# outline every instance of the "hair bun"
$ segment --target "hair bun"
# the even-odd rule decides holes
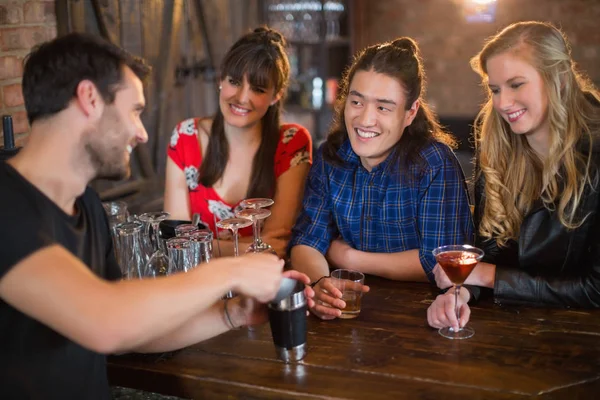
[[[412,53],[418,54],[418,46],[416,42],[412,39],[408,37],[401,37],[392,41],[392,46],[396,48],[404,50],[408,50]]]
[[[286,43],[284,36],[278,31],[267,26],[261,26],[254,29],[254,33],[258,34],[265,39],[272,42],[279,43],[284,47]]]

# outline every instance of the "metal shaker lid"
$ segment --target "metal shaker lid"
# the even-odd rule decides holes
[[[287,278],[283,278],[288,280],[286,281],[282,280],[282,284],[286,284],[286,282],[292,281],[296,282],[290,294],[279,301],[269,303],[268,307],[275,310],[286,311],[291,311],[302,307],[307,304],[307,300],[304,292],[305,286],[303,282]]]

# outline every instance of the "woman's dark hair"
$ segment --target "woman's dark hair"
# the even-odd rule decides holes
[[[403,160],[402,170],[406,171],[409,165],[420,162],[420,150],[428,144],[434,141],[438,141],[454,147],[455,139],[441,128],[436,115],[432,112],[423,98],[425,90],[425,73],[417,44],[412,38],[402,37],[390,42],[371,46],[364,49],[356,55],[352,64],[346,71],[340,85],[340,91],[335,106],[334,122],[323,148],[324,160],[340,166],[342,161],[338,154],[338,150],[348,136],[345,120],[345,108],[351,82],[358,71],[373,71],[397,79],[405,90],[406,100],[405,110],[409,110],[415,100],[419,100],[420,106],[413,121],[405,130],[400,140],[395,146],[397,160]]]
[[[84,80],[92,81],[107,104],[111,104],[114,100],[123,78],[123,67],[127,65],[143,82],[150,72],[150,67],[140,58],[134,56],[117,46],[112,44],[98,36],[82,33],[71,33],[40,45],[32,50],[25,61],[22,85],[24,100],[28,118],[30,124],[37,120],[51,116],[65,109],[76,94],[78,84]]]
[[[273,86],[275,94],[284,93],[289,81],[290,67],[285,49],[286,43],[282,35],[273,29],[263,26],[256,29],[240,38],[229,50],[225,56],[220,69],[220,81],[228,77],[240,82],[246,77],[250,85],[258,87],[269,87]],[[247,197],[270,197],[275,183],[274,159],[279,140],[280,119],[282,99],[270,106],[262,119],[262,128],[261,143],[254,157],[250,184],[248,190]],[[229,156],[229,148],[224,128],[224,116],[219,108],[213,120],[208,147],[199,172],[199,181],[208,188],[218,181],[224,172]]]

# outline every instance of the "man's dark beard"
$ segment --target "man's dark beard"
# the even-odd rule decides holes
[[[97,150],[90,143],[86,143],[85,148],[89,156],[90,161],[96,173],[94,179],[104,179],[116,181],[125,179],[130,176],[130,169],[128,164],[120,168],[115,164],[111,164],[110,161],[104,160]],[[121,153],[117,147],[113,147],[106,153],[112,154]]]

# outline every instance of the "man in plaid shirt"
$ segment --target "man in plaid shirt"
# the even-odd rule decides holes
[[[356,58],[343,80],[336,109],[337,113],[332,131],[317,153],[307,181],[302,211],[292,231],[291,260],[294,268],[307,274],[314,282],[316,304],[310,311],[324,319],[339,317],[345,305],[340,292],[326,279],[318,279],[329,274],[329,265],[398,280],[420,281],[433,280],[433,269],[436,263],[431,251],[440,245],[461,244],[472,241],[473,228],[464,176],[457,160],[449,146],[454,145],[454,139],[440,128],[437,119],[423,100],[424,72],[418,48],[413,40],[405,37],[364,49]]]

